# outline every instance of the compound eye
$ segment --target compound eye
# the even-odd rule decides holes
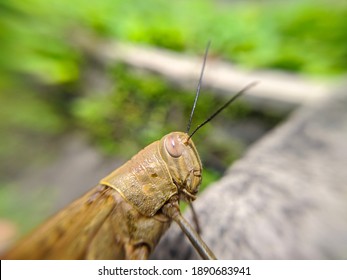
[[[184,146],[178,136],[174,134],[171,134],[166,137],[164,144],[167,151],[172,157],[177,158],[181,156],[183,152],[184,148]]]

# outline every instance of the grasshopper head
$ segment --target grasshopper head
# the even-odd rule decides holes
[[[190,201],[194,200],[200,186],[202,178],[201,174],[202,172],[202,165],[196,148],[192,140],[190,139],[188,134],[181,132],[173,132],[166,135],[160,140],[160,152],[167,165],[167,167],[174,183],[178,188],[179,195],[185,200]]]

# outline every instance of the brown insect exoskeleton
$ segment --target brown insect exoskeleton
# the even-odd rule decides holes
[[[202,177],[202,165],[197,151],[191,138],[197,130],[212,119],[244,92],[255,84],[253,83],[244,88],[191,133],[189,134],[190,125],[198,97],[207,55],[207,47],[194,103],[186,133],[182,132],[173,132],[146,147],[126,163],[101,180],[99,184],[83,196],[59,212],[4,255],[1,259],[147,259],[173,220],[179,225],[203,259],[216,259],[213,253],[202,240],[199,235],[182,216],[179,209],[179,201],[182,199],[191,203],[196,197]]]

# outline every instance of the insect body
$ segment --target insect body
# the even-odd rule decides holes
[[[189,201],[194,200],[201,182],[201,175],[202,169],[201,162],[194,144],[187,134],[182,132],[173,132],[146,147],[129,161],[106,177],[102,179],[99,185],[64,209],[49,220],[4,256],[8,259],[146,259],[153,250],[160,238],[170,225],[172,218],[181,225],[186,223],[179,211],[178,204],[180,198]],[[205,258],[216,258],[204,243],[202,249]],[[200,238],[195,236],[194,230],[190,228],[192,238],[202,242]]]
[[[173,132],[166,135],[160,140],[149,145],[137,154],[133,158],[100,181],[99,185],[59,212],[2,257],[2,259],[147,259],[173,220],[179,225],[203,259],[216,259],[214,255],[198,234],[182,216],[179,209],[179,201],[183,199],[188,202],[195,200],[202,177],[202,165],[197,151],[191,137],[204,125],[211,120],[255,83],[249,84],[227,102],[189,134],[190,125],[198,97],[207,55],[207,46],[202,70],[199,81],[198,88],[186,133],[182,132]]]
[[[201,180],[202,165],[195,146],[192,141],[186,133],[178,132],[174,132],[165,136],[159,141],[152,143],[131,159],[128,163],[117,169],[105,178],[101,180],[101,184],[108,186],[116,190],[142,214],[146,216],[152,216],[174,195],[180,194],[188,201],[192,200],[197,193]]]

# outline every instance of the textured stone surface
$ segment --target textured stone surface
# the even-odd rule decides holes
[[[318,104],[302,107],[285,122],[253,146],[245,156],[230,168],[223,178],[212,186],[198,198],[195,204],[203,231],[203,238],[219,259],[347,259],[347,95],[345,91],[332,95],[329,100],[322,101]],[[157,259],[190,259],[199,258],[192,247],[177,226],[172,226],[159,244],[152,258]]]

